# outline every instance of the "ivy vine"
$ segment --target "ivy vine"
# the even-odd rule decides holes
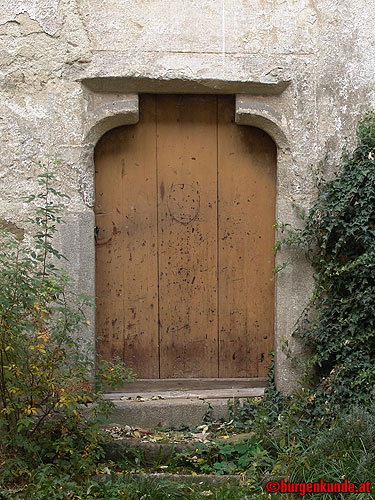
[[[285,244],[304,251],[314,270],[314,292],[310,302],[298,322],[294,335],[305,344],[310,354],[306,367],[309,383],[308,401],[315,415],[330,414],[335,415],[344,408],[360,404],[370,404],[374,398],[375,380],[375,112],[368,112],[359,123],[357,131],[357,145],[352,153],[344,152],[337,172],[333,180],[325,181],[320,177],[317,182],[318,194],[309,211],[305,214],[300,210],[300,215],[304,220],[304,228],[292,229],[286,224],[278,225],[283,237],[276,243],[276,250]]]

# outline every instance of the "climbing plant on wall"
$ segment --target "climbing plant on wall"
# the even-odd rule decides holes
[[[309,377],[311,394],[308,399],[314,414],[335,414],[342,408],[361,403],[368,403],[374,397],[375,377],[375,164],[375,114],[369,111],[359,123],[357,145],[352,153],[345,152],[342,157],[341,164],[333,180],[318,182],[318,196],[306,215],[302,214],[305,222],[302,229],[291,229],[286,225],[279,226],[283,236],[276,246],[287,244],[305,250],[314,270],[315,287],[312,299],[300,319],[295,334],[309,349],[310,355],[307,367],[314,375]]]

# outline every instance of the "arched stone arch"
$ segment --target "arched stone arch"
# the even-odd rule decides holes
[[[100,94],[89,97],[84,117],[84,122],[82,146],[80,162],[79,181],[81,195],[85,203],[88,207],[92,208],[94,204],[94,152],[96,144],[103,135],[110,130],[120,126],[136,124],[139,120],[139,105],[138,94],[118,95],[120,94]]]
[[[242,125],[254,126],[262,129],[270,135],[280,150],[285,151],[289,150],[289,146],[288,129],[286,119],[281,113],[270,106],[253,100],[251,97],[241,95],[237,95],[236,99],[235,120],[237,124]]]
[[[102,136],[111,129],[121,126],[126,125],[136,124],[139,120],[138,95],[129,95],[127,98],[101,105],[88,112],[88,116],[87,127],[84,142],[95,145]]]

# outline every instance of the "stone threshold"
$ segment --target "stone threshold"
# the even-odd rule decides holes
[[[264,388],[251,388],[247,389],[223,389],[187,391],[163,391],[143,392],[139,391],[133,392],[109,393],[104,395],[105,399],[113,401],[130,401],[139,402],[159,400],[178,400],[195,399],[204,400],[225,399],[255,397],[262,397],[264,394]]]
[[[107,394],[111,394],[110,399],[117,399],[116,395],[120,394],[124,395],[127,394],[131,395],[135,393],[137,395],[153,393],[155,395],[162,393],[170,393],[170,397],[181,397],[178,395],[190,393],[195,394],[202,393],[202,391],[207,392],[211,395],[215,392],[223,390],[229,391],[246,390],[251,390],[259,388],[263,390],[267,383],[268,378],[262,377],[257,378],[183,378],[167,379],[139,379],[134,382],[124,384],[117,390]],[[225,394],[223,397],[227,397]]]
[[[165,381],[161,380],[155,381],[141,380],[127,385],[126,389],[119,392],[108,392],[103,396],[108,400],[112,401],[114,408],[111,415],[111,422],[121,425],[137,426],[150,429],[160,427],[178,426],[182,424],[189,425],[199,425],[208,409],[212,407],[212,417],[217,418],[229,419],[229,412],[228,401],[237,399],[256,398],[263,396],[267,379],[174,379]]]

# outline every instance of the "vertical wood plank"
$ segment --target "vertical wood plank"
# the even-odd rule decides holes
[[[234,123],[234,104],[231,97],[221,96],[218,102],[218,145],[219,253],[219,377],[260,377],[266,375],[269,362],[268,352],[273,346],[274,316],[274,280],[272,271],[274,260],[272,249],[274,242],[275,202],[276,196],[276,147],[270,137],[259,129],[239,126]]]
[[[156,149],[155,96],[142,96],[140,103],[140,121],[137,125],[118,128],[105,135],[98,143],[95,153],[96,177],[96,223],[99,228],[97,252],[97,335],[103,337],[98,343],[98,350],[107,360],[116,354],[133,368],[140,378],[159,378],[158,325],[157,254],[156,175]],[[112,236],[115,226],[117,233],[109,243],[103,244]]]
[[[104,358],[109,360],[116,356],[123,358],[123,318],[124,314],[123,305],[124,283],[123,284],[122,265],[124,254],[123,231],[120,232],[121,220],[120,214],[123,210],[122,181],[120,160],[121,154],[121,146],[118,140],[118,133],[111,132],[100,140],[96,147],[95,152],[96,192],[95,210],[97,234],[96,245],[96,318],[97,352]]]
[[[159,183],[159,284],[160,343],[160,365],[162,378],[191,377],[216,377],[218,372],[217,329],[217,129],[217,100],[215,96],[159,96],[157,98],[157,163]]]

